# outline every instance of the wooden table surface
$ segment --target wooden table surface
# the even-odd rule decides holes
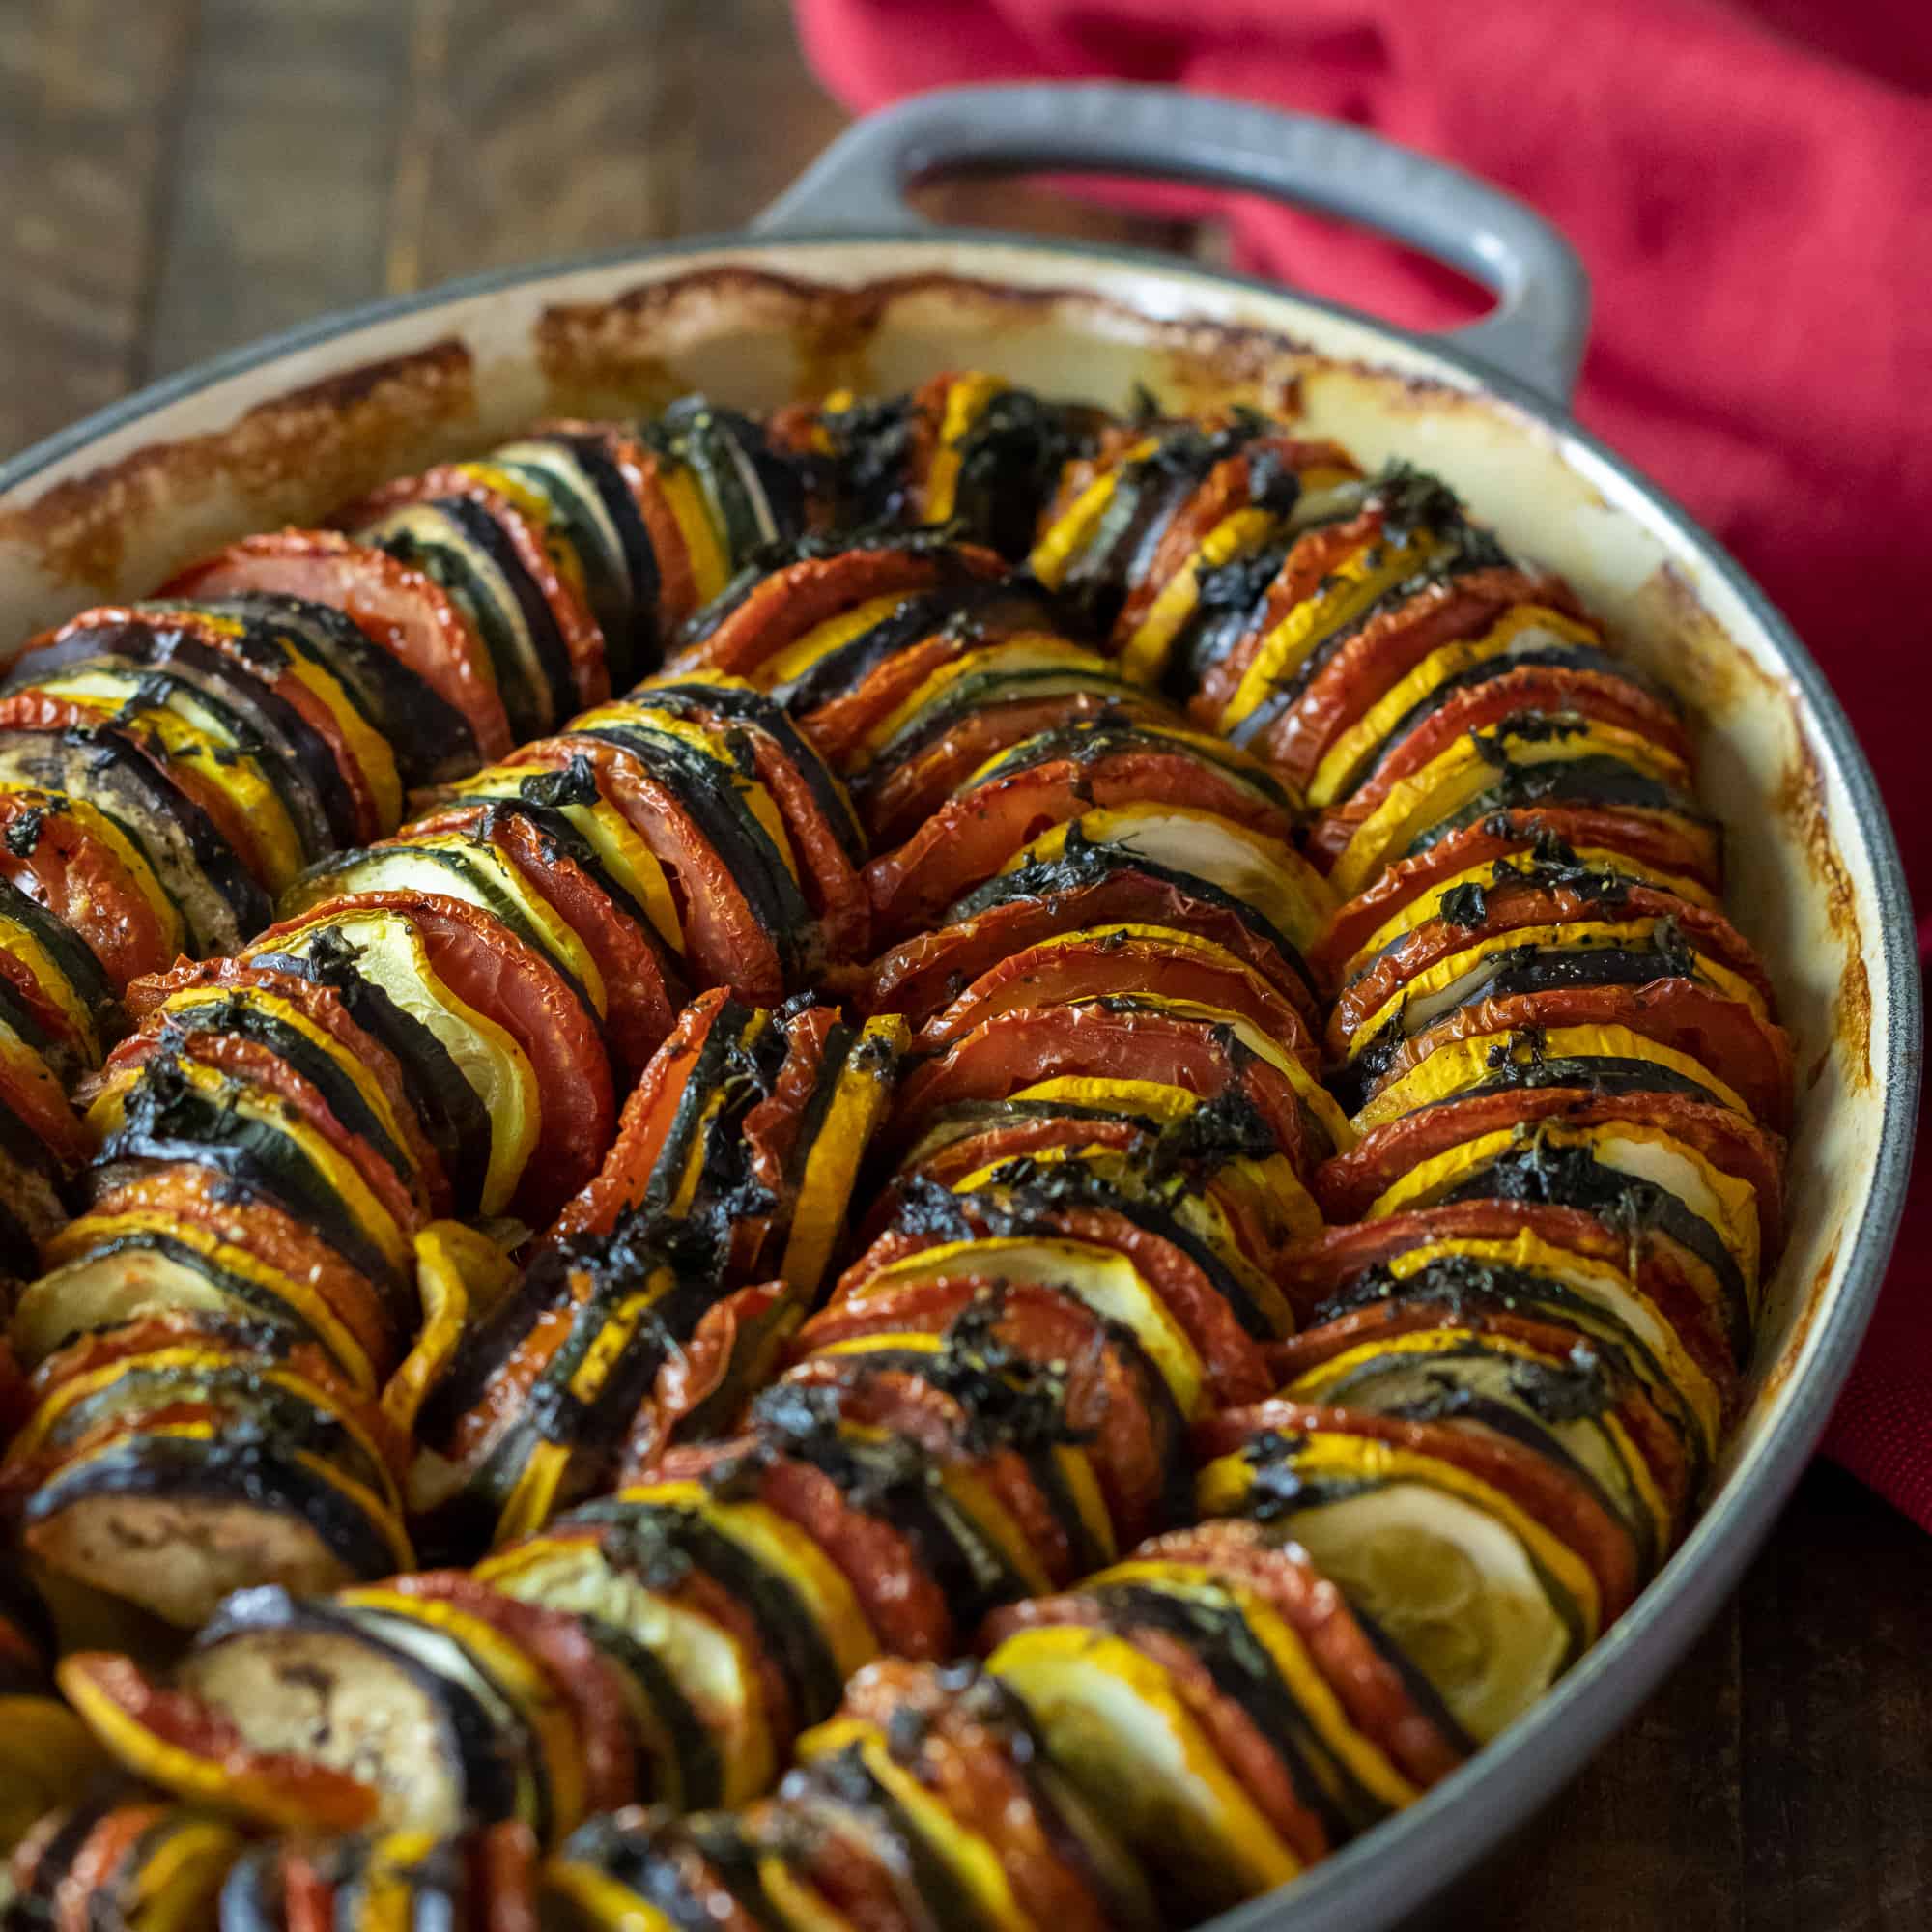
[[[776,0],[0,0],[0,457],[169,370],[326,310],[490,267],[734,225],[759,209],[845,120],[807,74]],[[1541,1932],[1838,1931],[1932,1926],[1932,1542],[1833,1468],[1814,1468],[1735,1600],[1629,1732],[1552,1808],[1469,1913],[1470,1926]],[[1195,237],[984,187],[939,191],[950,213],[1187,247]]]

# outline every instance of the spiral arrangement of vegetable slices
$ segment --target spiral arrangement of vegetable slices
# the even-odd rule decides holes
[[[837,396],[758,422],[693,398],[643,428],[571,422],[380,490],[323,530],[243,539],[137,606],[87,613],[40,643],[0,696],[0,1159],[18,1260],[3,1491],[36,1577],[67,1618],[115,1631],[60,1657],[30,1596],[1,1695],[49,1747],[0,1790],[16,1847],[7,1925],[189,1925],[253,1932],[409,1923],[905,1928],[1186,1923],[1279,1884],[1415,1798],[1530,1704],[1610,1623],[1675,1546],[1734,1408],[1779,1223],[1792,1060],[1762,965],[1719,910],[1720,837],[1695,805],[1687,724],[1558,582],[1514,561],[1438,481],[1398,466],[1378,474],[1259,415],[1122,421],[965,374],[886,403]]]

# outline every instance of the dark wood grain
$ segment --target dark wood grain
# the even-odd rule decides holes
[[[8,0],[0,9],[0,452],[10,451],[119,396],[140,374],[160,242],[157,217],[187,71],[195,10],[189,0]]]
[[[806,70],[776,0],[0,0],[0,453],[56,427],[142,379],[329,307],[497,265],[731,226],[767,202],[843,122]],[[1628,1730],[1485,1879],[1458,1924],[1492,1932],[1847,1932],[1932,1926],[1932,1542],[1837,1472],[1814,1469],[1734,1603]],[[1188,230],[1024,185],[975,182],[923,188],[919,204],[935,216],[1198,250]]]

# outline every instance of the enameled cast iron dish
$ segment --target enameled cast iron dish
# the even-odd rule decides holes
[[[542,414],[637,414],[695,387],[751,409],[839,384],[891,392],[952,365],[981,366],[1043,392],[1121,406],[1138,382],[1179,410],[1242,400],[1287,410],[1372,463],[1396,452],[1446,477],[1516,550],[1560,571],[1689,703],[1702,724],[1701,786],[1728,826],[1733,907],[1770,964],[1799,1050],[1800,1108],[1789,1179],[1792,1240],[1770,1289],[1751,1402],[1702,1521],[1633,1609],[1533,1713],[1421,1802],[1278,1893],[1215,1921],[1221,1932],[1384,1927],[1437,1896],[1549,1797],[1634,1709],[1694,1639],[1764,1536],[1820,1433],[1875,1301],[1904,1199],[1921,1047],[1918,969],[1900,861],[1869,770],[1819,669],[1759,590],[1681,511],[1569,420],[1565,404],[1584,341],[1588,287],[1572,250],[1526,208],[1478,182],[1349,128],[1149,88],[981,88],[928,96],[855,127],[749,233],[484,277],[313,324],[149,388],[0,468],[0,638],[15,641],[91,601],[142,593],[199,551],[280,520],[307,521],[389,475],[487,445]],[[1154,174],[1293,199],[1378,227],[1459,267],[1497,293],[1495,314],[1450,336],[1422,339],[1249,280],[1122,250],[928,228],[899,199],[915,176],[964,169],[1070,168]]]

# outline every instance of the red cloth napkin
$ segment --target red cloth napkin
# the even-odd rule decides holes
[[[1932,680],[1925,611],[1932,576],[1932,6],[1918,0],[1493,0],[1479,7],[1423,0],[798,0],[804,44],[828,85],[855,108],[956,80],[1115,77],[1183,85],[1355,122],[1505,185],[1560,224],[1582,252],[1595,285],[1594,333],[1577,403],[1581,421],[1684,500],[1765,586],[1828,670],[1881,777],[1919,905],[1932,907]],[[1932,1529],[1932,1151],[1919,1160],[1906,1231],[1874,1328],[1827,1438],[1831,1454]],[[1413,327],[1464,320],[1470,305],[1454,277],[1376,241],[1293,212],[1244,200],[1228,203],[1240,266]],[[1932,952],[1931,916],[1918,925],[1921,958]]]

